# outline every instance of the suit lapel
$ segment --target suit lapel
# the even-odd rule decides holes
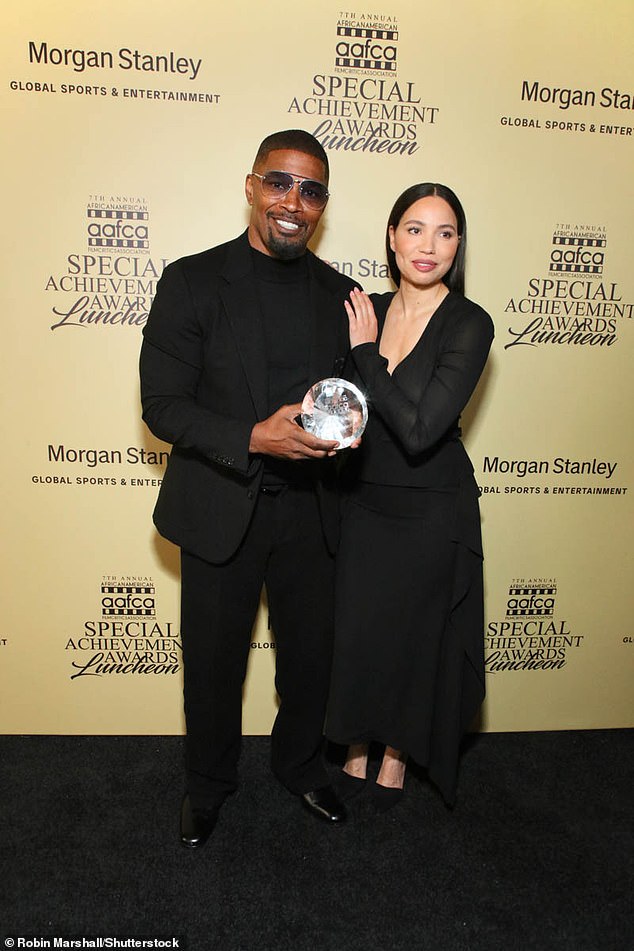
[[[268,414],[268,382],[265,339],[248,241],[245,233],[233,243],[229,251],[225,268],[222,275],[226,283],[221,287],[220,294],[231,327],[247,381],[257,418],[264,419]]]

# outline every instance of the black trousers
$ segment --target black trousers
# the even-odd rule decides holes
[[[182,577],[181,624],[183,646],[187,789],[195,807],[217,805],[237,787],[242,715],[242,687],[246,672],[252,630],[263,585],[267,591],[270,614],[277,647],[275,685],[281,702],[271,735],[272,771],[289,790],[298,794],[326,785],[329,781],[322,758],[322,736],[332,660],[334,561],[326,549],[315,492],[309,488],[284,487],[276,494],[261,491],[250,528],[237,553],[226,563],[213,565],[183,551],[181,558]]]

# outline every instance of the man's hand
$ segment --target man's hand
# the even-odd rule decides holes
[[[272,456],[277,458],[291,460],[301,460],[321,458],[334,455],[339,442],[322,440],[304,430],[294,419],[301,413],[301,403],[283,406],[268,418],[258,423],[253,427],[248,452]]]

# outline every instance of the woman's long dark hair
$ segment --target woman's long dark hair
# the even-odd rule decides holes
[[[406,211],[418,200],[430,196],[436,196],[445,200],[451,207],[456,217],[458,233],[460,239],[454,260],[450,269],[442,280],[450,290],[464,295],[465,283],[466,235],[466,220],[464,211],[458,198],[448,186],[438,183],[420,183],[410,187],[401,194],[395,203],[389,217],[386,232],[386,250],[389,269],[394,283],[399,287],[401,276],[397,266],[395,255],[390,246],[390,227],[396,229]]]

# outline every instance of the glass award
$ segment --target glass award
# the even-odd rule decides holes
[[[303,400],[301,418],[304,429],[323,440],[336,440],[339,444],[337,449],[346,448],[361,436],[367,423],[368,415],[367,402],[362,392],[352,382],[339,378],[327,378],[316,383],[310,388]]]

